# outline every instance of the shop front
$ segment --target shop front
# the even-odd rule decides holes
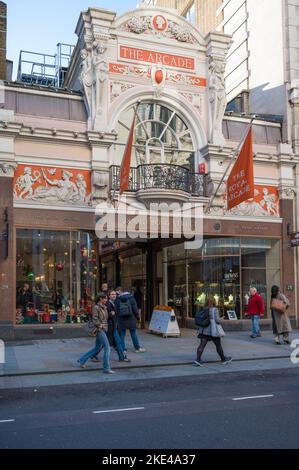
[[[98,264],[97,251],[97,241],[92,233],[80,231],[63,231],[32,229],[16,229],[16,324],[63,323],[79,323],[87,320],[91,312],[91,306],[97,292]]]
[[[168,304],[173,306],[178,316],[182,318],[194,318],[196,310],[204,307],[207,296],[213,297],[221,315],[225,320],[241,320],[246,318],[246,309],[248,302],[249,287],[254,285],[264,299],[266,310],[265,318],[269,317],[271,285],[281,285],[280,246],[280,239],[231,237],[227,238],[206,238],[200,250],[185,251],[184,244],[176,245],[166,248],[167,266],[167,282]]]

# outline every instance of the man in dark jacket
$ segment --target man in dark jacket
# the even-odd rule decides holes
[[[116,299],[115,304],[118,320],[119,327],[121,331],[121,337],[123,349],[126,350],[125,339],[127,328],[130,332],[132,340],[135,350],[135,352],[140,353],[145,352],[145,348],[141,348],[137,334],[136,330],[137,322],[139,319],[139,314],[137,304],[133,296],[128,292],[124,292],[124,288],[118,286],[117,291],[118,295]]]
[[[124,350],[122,340],[118,328],[118,321],[115,303],[117,295],[115,291],[111,291],[109,295],[109,299],[107,304],[108,314],[108,332],[107,336],[111,346],[114,346],[118,355],[120,362],[130,362],[126,355],[126,353]]]

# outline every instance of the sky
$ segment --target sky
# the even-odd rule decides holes
[[[77,44],[77,37],[74,32],[79,18],[80,12],[88,9],[88,7],[102,7],[116,12],[120,14],[135,8],[137,4],[137,0],[34,0],[4,0],[7,5],[8,11],[8,32],[7,59],[14,61],[14,68],[13,77],[15,80],[18,66],[20,50],[47,53],[53,55],[56,53],[57,43]]]

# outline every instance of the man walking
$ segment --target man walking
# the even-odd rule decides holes
[[[118,287],[117,291],[118,297],[116,298],[115,305],[117,313],[118,321],[121,332],[121,337],[123,350],[126,351],[125,340],[126,332],[127,328],[130,332],[132,340],[136,353],[141,353],[145,352],[145,348],[141,348],[137,334],[136,330],[137,322],[139,319],[139,314],[137,305],[135,300],[133,296],[128,292],[124,292],[124,289],[122,287]]]
[[[260,329],[260,318],[264,313],[265,309],[264,302],[261,296],[257,292],[257,288],[251,287],[249,291],[250,295],[247,310],[247,315],[251,317],[252,323],[252,333],[251,338],[256,338],[261,336]]]

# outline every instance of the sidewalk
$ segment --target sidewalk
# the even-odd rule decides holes
[[[0,366],[0,377],[18,377],[34,375],[65,374],[93,371],[99,372],[102,363],[87,362],[87,369],[80,369],[76,361],[80,355],[93,347],[94,339],[88,338],[83,338],[59,340],[42,340],[13,343],[7,343],[5,352],[6,363]],[[139,368],[162,367],[190,365],[196,357],[196,351],[199,341],[196,336],[196,331],[184,329],[180,338],[163,338],[144,331],[138,331],[142,346],[146,349],[146,353],[135,354],[132,347],[131,338],[127,336],[128,357],[133,361],[130,363],[119,363],[114,349],[111,353],[111,363],[114,370],[126,370]],[[254,340],[250,338],[250,332],[230,332],[223,340],[223,346],[225,354],[233,357],[234,362],[240,362],[276,359],[290,359],[290,355],[293,349],[286,345],[276,346],[271,331],[265,331],[262,337]],[[203,358],[207,365],[218,363],[218,358],[214,346],[211,342],[205,350]],[[294,330],[290,340],[299,338],[299,330]]]

